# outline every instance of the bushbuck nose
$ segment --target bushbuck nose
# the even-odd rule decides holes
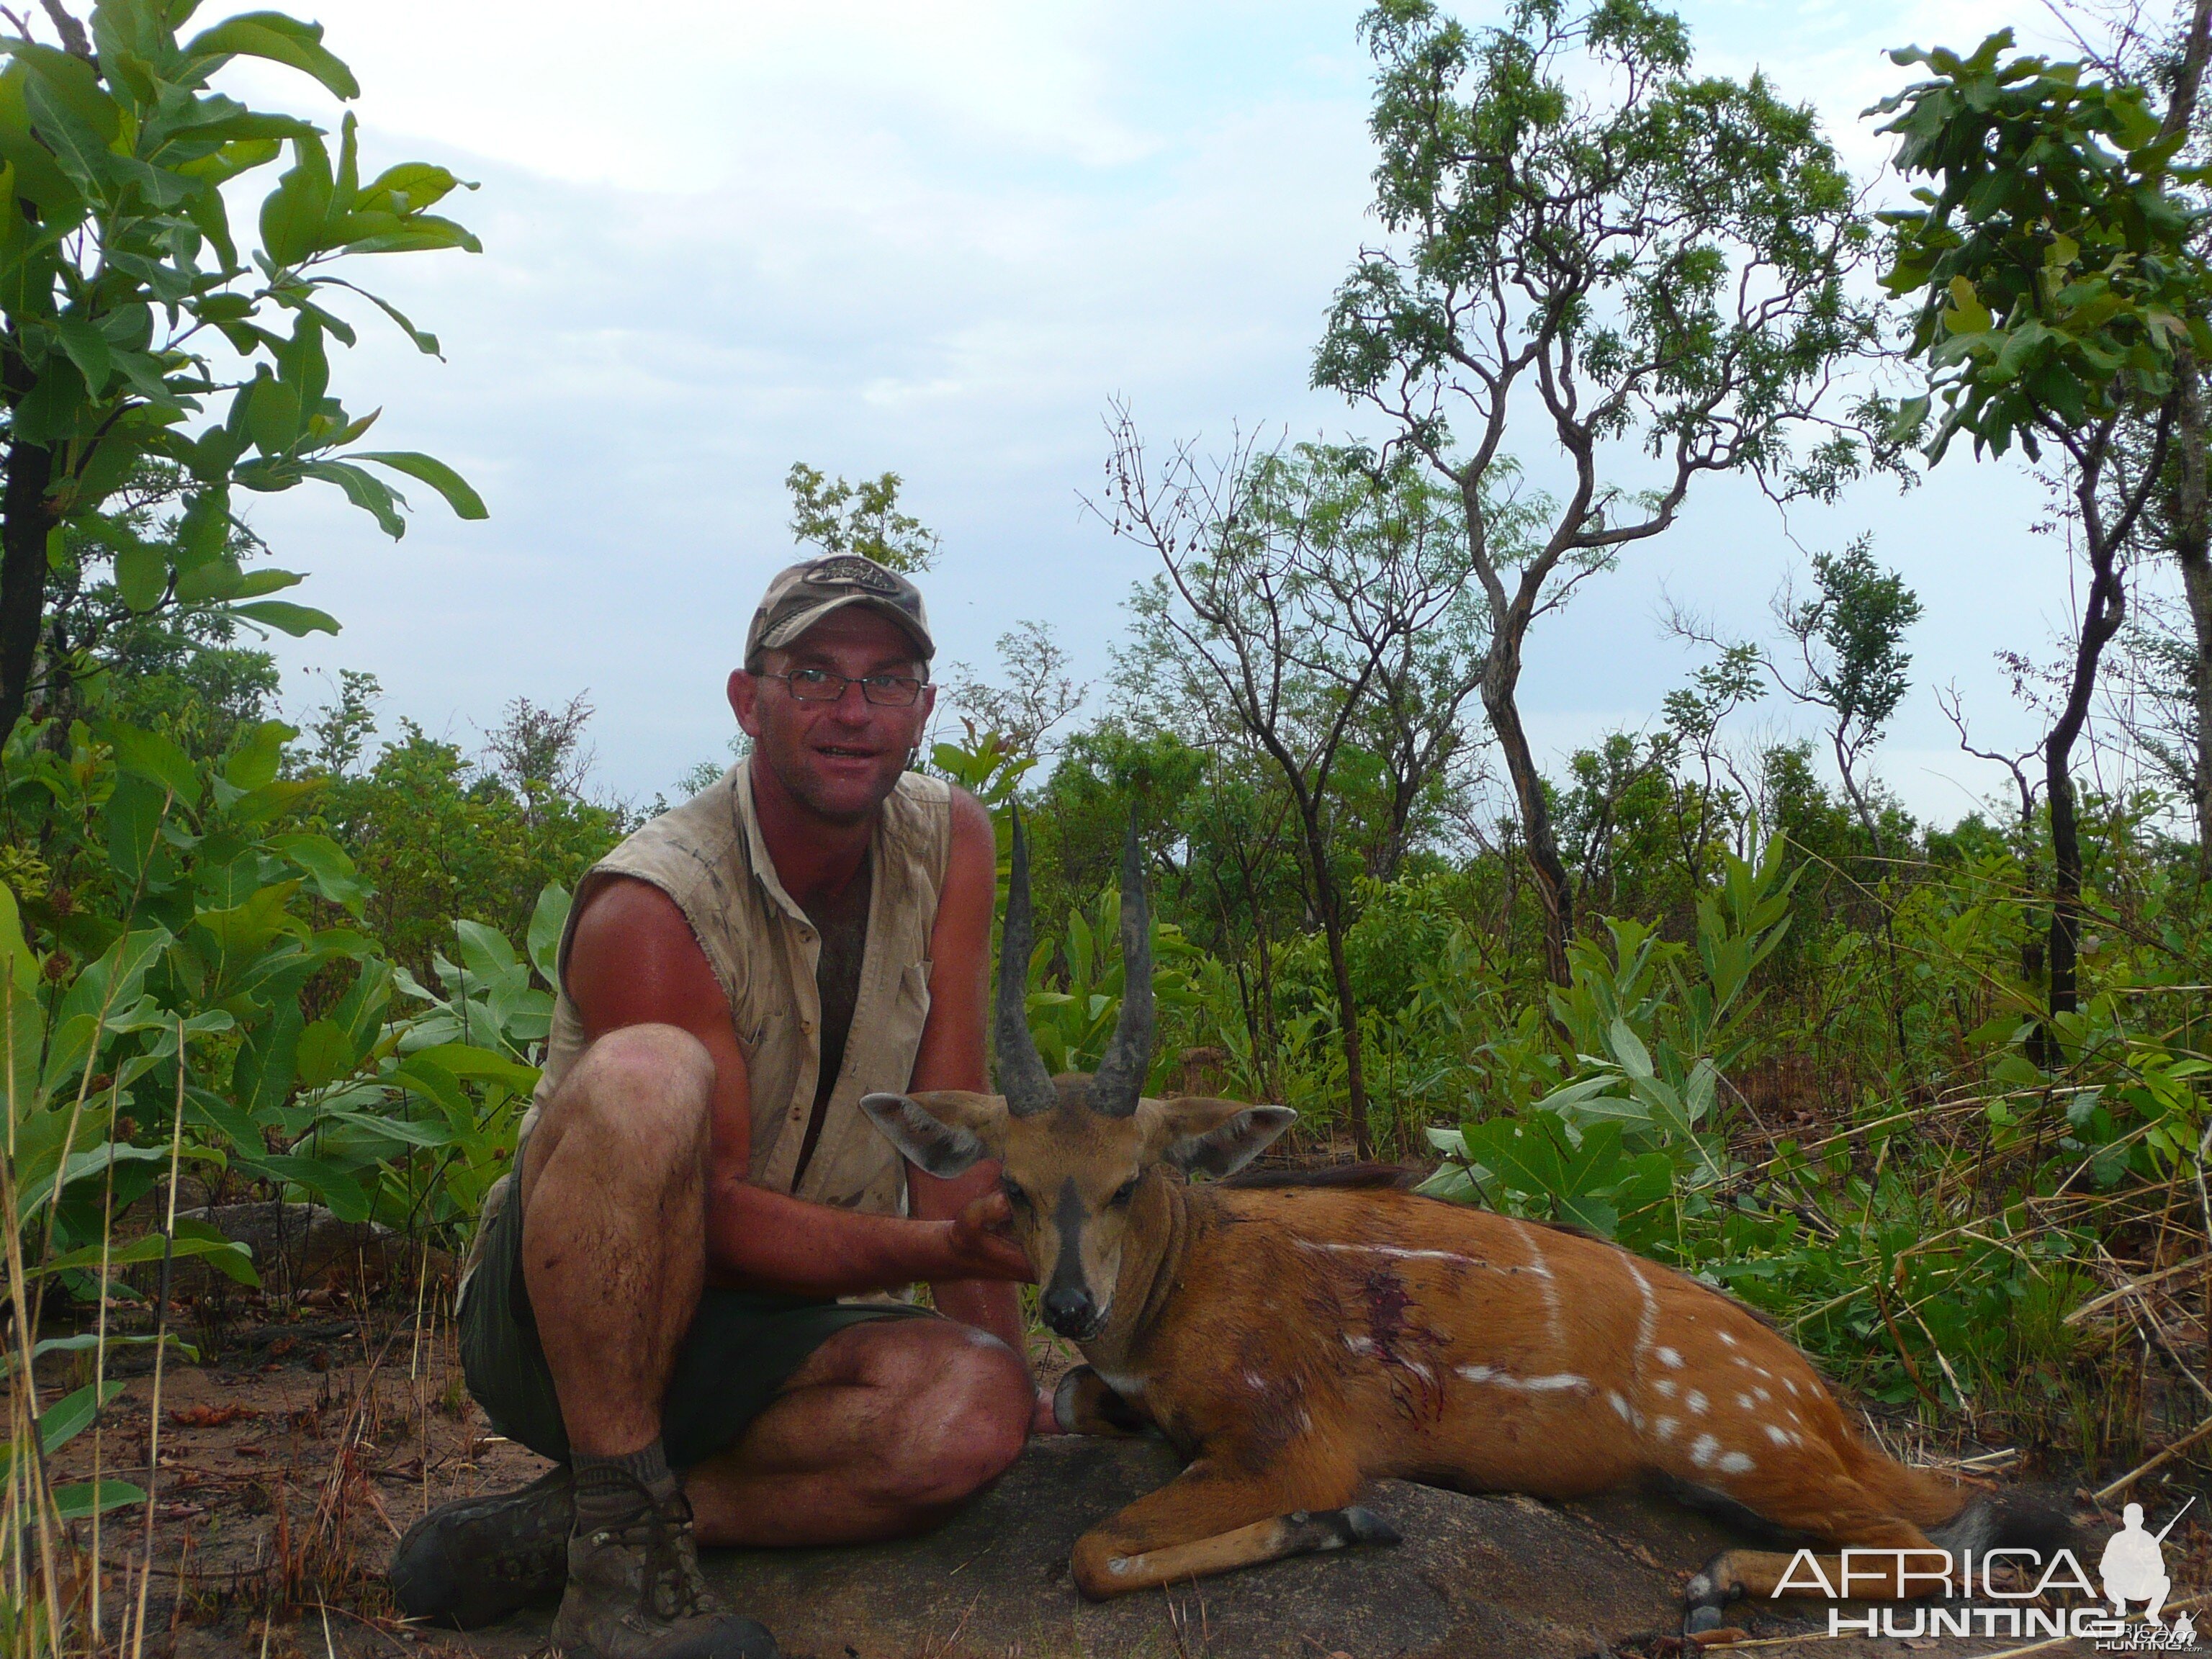
[[[1095,1302],[1087,1289],[1057,1287],[1048,1290],[1040,1300],[1045,1322],[1057,1334],[1075,1338],[1088,1334],[1097,1313]]]

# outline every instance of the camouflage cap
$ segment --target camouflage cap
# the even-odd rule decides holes
[[[859,604],[877,611],[901,626],[913,641],[923,663],[933,657],[934,647],[920,590],[905,577],[861,555],[837,554],[789,566],[774,577],[750,623],[744,659],[750,669],[763,650],[787,647],[823,618],[843,607]]]

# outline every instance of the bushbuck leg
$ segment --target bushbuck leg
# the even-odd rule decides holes
[[[1059,1427],[1066,1433],[1091,1437],[1141,1437],[1153,1427],[1152,1419],[1140,1407],[1114,1389],[1087,1364],[1072,1368],[1061,1379],[1054,1395],[1054,1414]]]
[[[1850,1562],[1850,1583],[1844,1583],[1844,1564],[1838,1554],[1814,1556],[1819,1575],[1802,1565],[1791,1574],[1795,1553],[1736,1549],[1718,1554],[1685,1587],[1692,1630],[1711,1626],[1698,1616],[1701,1609],[1717,1610],[1740,1596],[1760,1602],[1781,1595],[1826,1600],[1821,1580],[1847,1599],[1911,1600],[1942,1590],[1946,1567],[1954,1561],[1916,1524],[1897,1515],[1859,1482],[1842,1472],[1809,1477],[1799,1469],[1787,1489],[1756,1494],[1749,1504],[1761,1518],[1788,1530],[1803,1532],[1831,1548],[1875,1551],[1926,1551],[1924,1559],[1881,1556]]]
[[[1265,1474],[1232,1473],[1202,1455],[1169,1485],[1140,1498],[1077,1541],[1071,1564],[1074,1581],[1084,1594],[1097,1600],[1302,1554],[1364,1543],[1394,1543],[1400,1537],[1389,1524],[1363,1508],[1346,1507],[1359,1485],[1355,1468],[1322,1453],[1310,1459],[1290,1455]]]

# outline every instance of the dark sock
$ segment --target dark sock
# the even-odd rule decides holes
[[[663,1442],[657,1437],[646,1446],[626,1455],[604,1456],[579,1453],[572,1454],[578,1532],[627,1520],[638,1509],[641,1486],[656,1500],[665,1499],[678,1489],[678,1482],[667,1464]]]

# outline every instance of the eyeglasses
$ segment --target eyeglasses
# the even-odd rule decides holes
[[[840,701],[848,685],[859,684],[867,703],[884,707],[907,708],[916,704],[924,684],[920,679],[890,675],[870,675],[855,678],[818,668],[806,668],[784,674],[762,673],[756,678],[782,680],[794,701],[830,704]]]

